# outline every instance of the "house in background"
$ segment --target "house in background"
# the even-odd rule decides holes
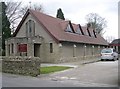
[[[116,50],[120,55],[120,38],[118,39],[113,40],[110,44],[109,43],[110,47],[111,47],[115,49],[116,49]]]
[[[6,56],[21,56],[36,57],[40,57],[42,62],[49,62],[54,63],[67,62],[79,60],[86,58],[94,57],[99,55],[101,49],[102,49],[107,46],[108,46],[108,44],[106,40],[98,34],[96,34],[92,28],[84,27],[79,24],[70,23],[72,22],[70,21],[65,21],[58,18],[55,18],[42,13],[37,11],[31,10],[29,9],[24,16],[17,28],[14,34],[14,37],[10,38],[6,40]]]

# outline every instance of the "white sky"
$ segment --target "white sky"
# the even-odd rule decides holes
[[[56,17],[57,9],[60,8],[61,8],[64,14],[65,18],[71,20],[72,24],[73,23],[84,25],[87,23],[85,17],[87,14],[92,13],[96,13],[100,15],[101,17],[105,18],[107,22],[107,27],[103,30],[106,31],[104,35],[104,38],[106,38],[106,36],[112,36],[116,38],[118,38],[118,1],[120,0],[28,0],[29,1],[21,0],[25,3],[24,4],[30,5],[29,4],[30,1],[33,3],[36,2],[42,4],[43,8],[44,8],[44,12],[54,17]]]

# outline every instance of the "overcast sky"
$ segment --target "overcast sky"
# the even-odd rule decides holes
[[[21,0],[24,1],[24,4],[28,4],[28,6],[30,1],[31,1],[31,4],[36,2],[42,4],[43,8],[44,8],[44,12],[54,17],[56,16],[57,10],[59,8],[61,8],[64,14],[65,18],[71,20],[72,24],[73,23],[84,25],[87,23],[85,17],[87,14],[92,13],[96,13],[100,15],[101,17],[105,18],[107,22],[107,27],[103,30],[105,31],[104,38],[106,38],[106,36],[112,36],[116,38],[118,38],[118,2],[119,0],[29,0],[27,1]]]

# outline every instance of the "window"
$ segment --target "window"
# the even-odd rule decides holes
[[[35,23],[36,22],[32,21],[32,25],[33,31],[33,36],[35,36]]]
[[[103,53],[112,53],[112,50],[110,49],[104,49],[100,52]]]
[[[26,35],[27,37],[34,36],[35,36],[35,22],[31,20],[29,20],[26,24]]]
[[[113,52],[116,52],[115,48],[114,50],[113,48]]]
[[[79,27],[82,35],[84,35],[84,33],[80,24],[79,23]]]
[[[11,53],[14,53],[14,44],[12,42],[11,47]]]
[[[95,37],[94,33],[95,32],[91,31],[91,37]]]
[[[8,51],[10,56],[10,43],[8,46]]]
[[[28,25],[28,21],[26,24],[26,37],[28,37],[28,28],[29,30]]]
[[[85,28],[85,32],[87,36],[89,35],[88,32],[87,28],[86,30]]]
[[[89,29],[87,27],[87,32],[90,37],[91,37],[91,35]]]
[[[82,29],[81,30],[82,35],[84,35],[84,33]]]
[[[32,26],[32,22],[33,21],[29,20],[29,33],[31,34],[32,33],[32,29],[31,24]]]
[[[67,29],[65,31],[69,32],[73,32],[73,31],[69,24],[68,23]]]
[[[93,30],[94,37],[97,38],[95,31]]]
[[[76,31],[77,34],[82,34],[80,29],[78,28]]]
[[[53,53],[53,45],[54,44],[50,43],[50,53]]]

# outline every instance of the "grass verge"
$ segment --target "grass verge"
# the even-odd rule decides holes
[[[67,69],[74,68],[72,67],[60,66],[51,66],[47,67],[42,67],[40,68],[41,74],[46,74],[55,72],[60,71],[62,71]]]

